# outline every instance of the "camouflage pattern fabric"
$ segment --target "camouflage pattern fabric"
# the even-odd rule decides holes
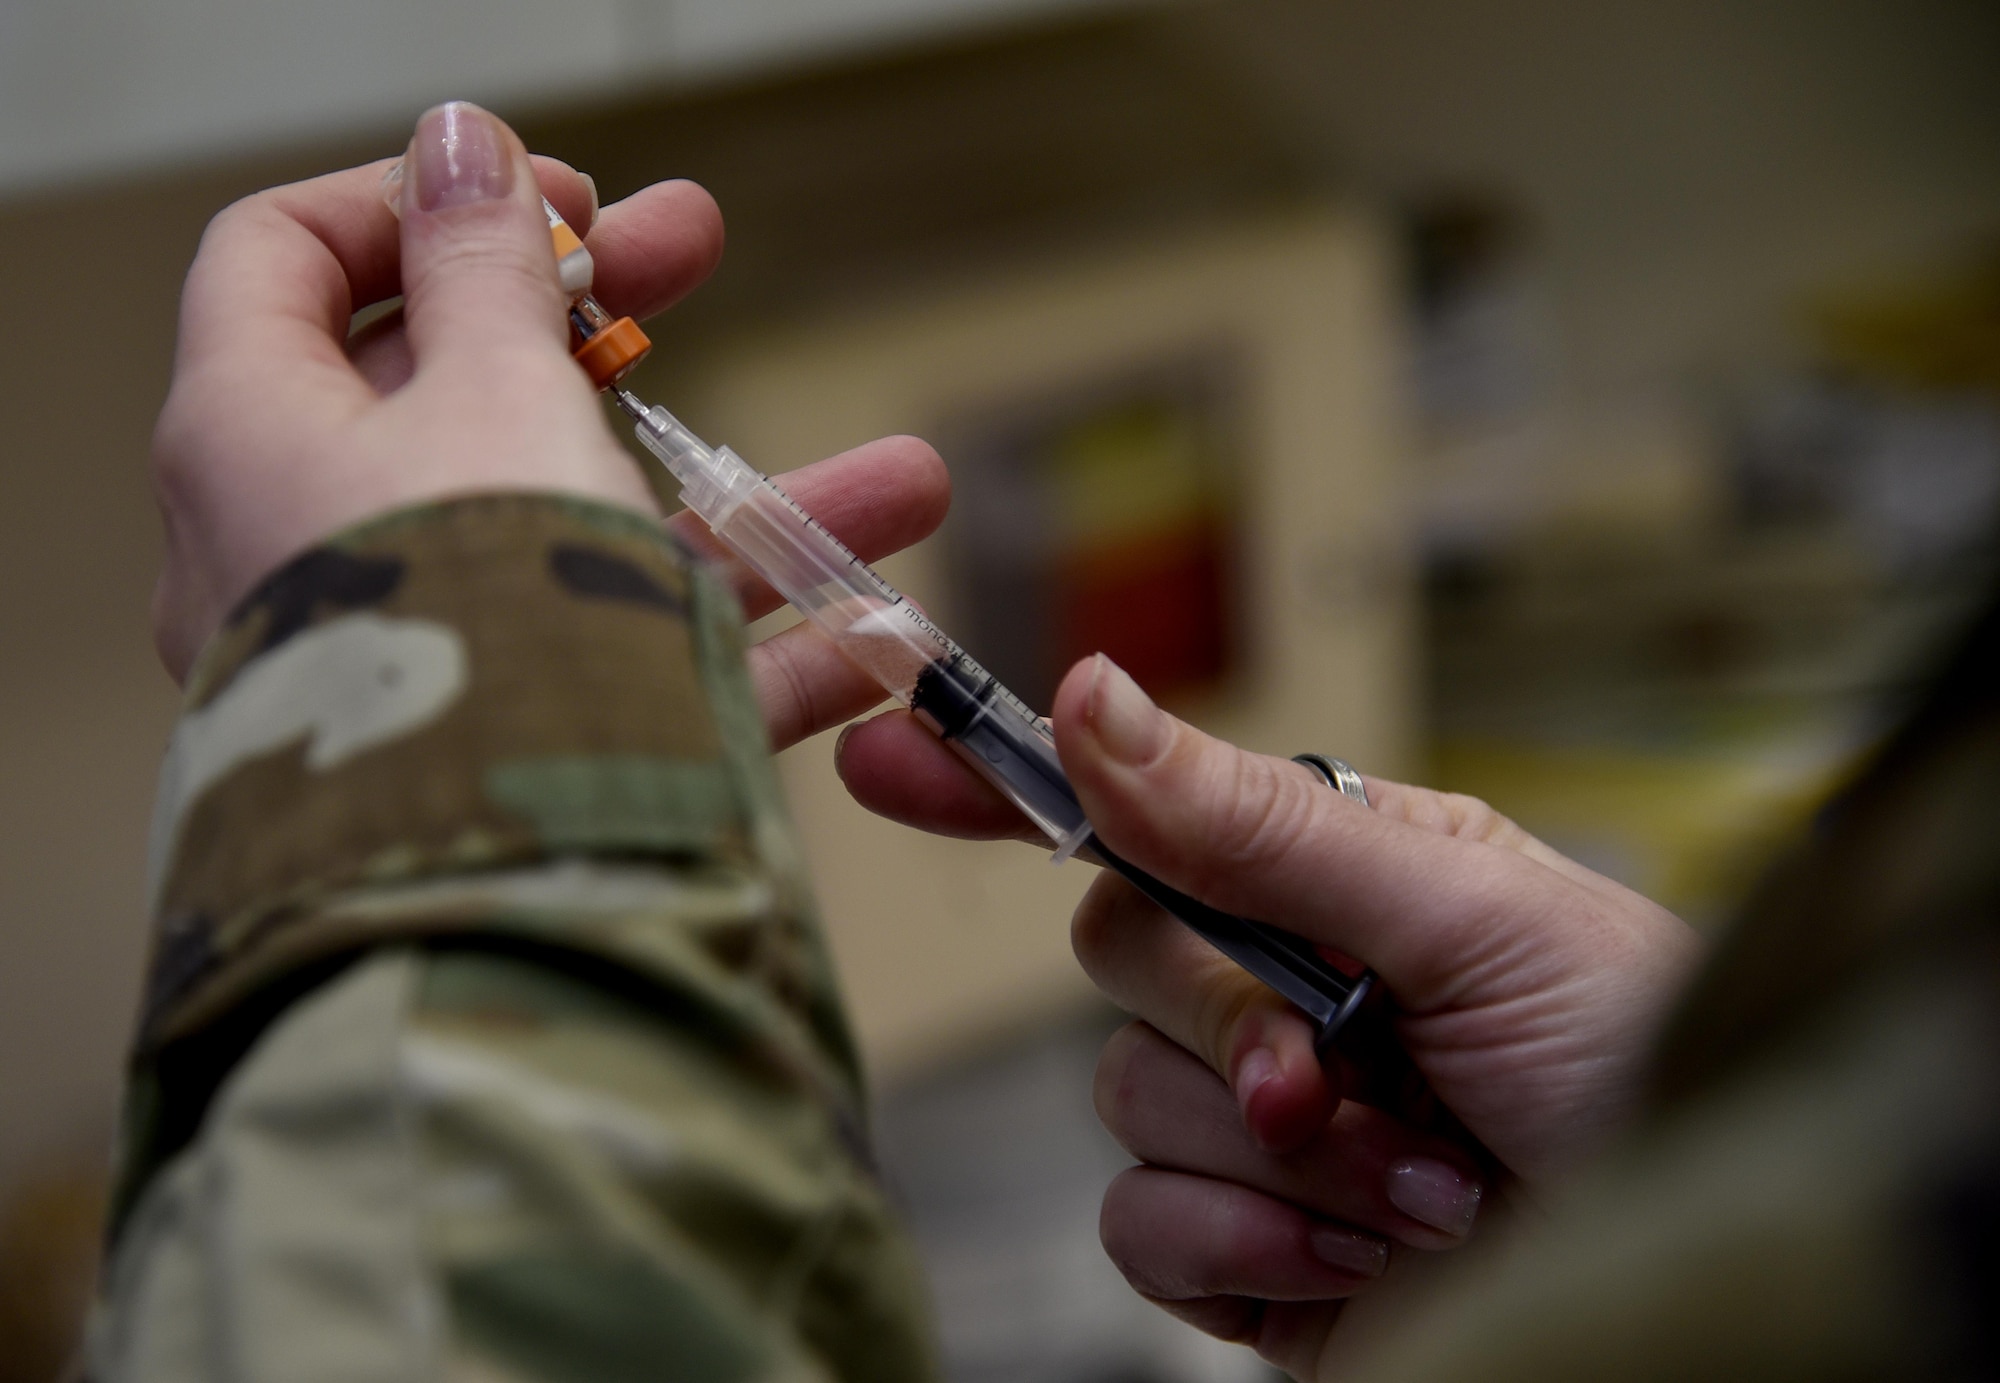
[[[1988,1380],[2000,1377],[2000,603],[1995,603],[1913,717],[1771,878],[1687,994],[1657,1056],[1650,1113],[1626,1145],[1549,1213],[1469,1250],[1445,1282],[1385,1320],[1346,1363],[1363,1383],[1544,1383],[1548,1380]]]
[[[726,590],[682,558],[656,524],[609,508],[545,497],[491,496],[424,508],[370,523],[296,559],[249,597],[199,661],[167,758],[151,847],[157,943],[129,1088],[111,1250],[86,1353],[97,1380],[515,1380],[521,1383],[931,1378],[934,1372],[920,1276],[868,1167],[860,1075],[742,661],[739,614]]]

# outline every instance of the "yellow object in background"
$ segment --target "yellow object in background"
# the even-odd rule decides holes
[[[1705,930],[1726,921],[1775,855],[1800,833],[1861,756],[1863,744],[1845,721],[1823,714],[1773,714],[1761,724],[1720,729],[1685,743],[1649,747],[1638,743],[1548,744],[1493,738],[1443,738],[1433,749],[1433,779],[1438,788],[1479,796],[1549,845],[1668,907]]]

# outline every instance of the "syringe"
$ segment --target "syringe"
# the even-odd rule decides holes
[[[1219,911],[1173,888],[1109,851],[1095,836],[1058,759],[1052,728],[771,481],[726,447],[711,449],[668,412],[619,389],[618,404],[634,420],[637,438],[682,483],[681,498],[723,542],[1021,811],[1056,845],[1058,860],[1085,849],[1313,1020],[1322,1051],[1374,986],[1371,974],[1347,975],[1304,940],[1276,928]]]

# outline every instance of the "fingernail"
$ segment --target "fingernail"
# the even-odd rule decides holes
[[[587,173],[578,172],[578,175],[582,180],[589,194],[589,211],[586,221],[586,231],[595,224],[601,208],[597,186],[592,176]]]
[[[1086,701],[1084,724],[1111,758],[1134,767],[1148,762],[1163,749],[1169,728],[1166,716],[1125,672],[1103,654],[1098,654],[1090,692]]]
[[[837,770],[842,760],[845,745],[860,723],[859,721],[851,721],[842,729],[837,737],[833,759]]]
[[[415,204],[423,211],[432,212],[480,201],[504,198],[511,191],[514,169],[508,144],[496,119],[483,110],[466,102],[453,102],[428,110],[418,121],[408,157],[408,172],[414,175]]]
[[[1471,1231],[1483,1194],[1479,1184],[1445,1163],[1427,1158],[1406,1158],[1392,1164],[1387,1174],[1387,1196],[1392,1205],[1411,1218],[1460,1238]]]
[[[402,200],[405,188],[405,158],[398,158],[386,168],[379,185],[379,191],[383,200],[393,213],[400,216],[402,211]]]
[[[1379,1277],[1386,1270],[1389,1254],[1388,1245],[1383,1241],[1351,1231],[1324,1225],[1316,1225],[1309,1228],[1308,1236],[1310,1247],[1315,1256],[1328,1265],[1345,1273],[1368,1277]]]
[[[1257,1092],[1279,1074],[1279,1064],[1275,1054],[1268,1048],[1258,1047],[1249,1052],[1238,1066],[1236,1084],[1239,1103],[1246,1111]]]

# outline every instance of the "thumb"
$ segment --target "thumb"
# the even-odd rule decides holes
[[[1468,960],[1480,948],[1482,924],[1519,886],[1520,858],[1507,850],[1434,834],[1372,810],[1325,785],[1317,775],[1297,763],[1245,751],[1203,733],[1160,710],[1122,669],[1101,654],[1074,667],[1057,693],[1053,715],[1061,759],[1094,827],[1110,848],[1176,888],[1225,911],[1276,926],[1353,957],[1374,969],[1407,1012],[1447,1002]]]
[[[504,122],[477,106],[457,101],[430,109],[419,119],[405,159],[401,247],[407,336],[419,370],[441,358],[480,357],[528,348],[537,352],[564,345],[563,303],[547,220],[525,148]]]

